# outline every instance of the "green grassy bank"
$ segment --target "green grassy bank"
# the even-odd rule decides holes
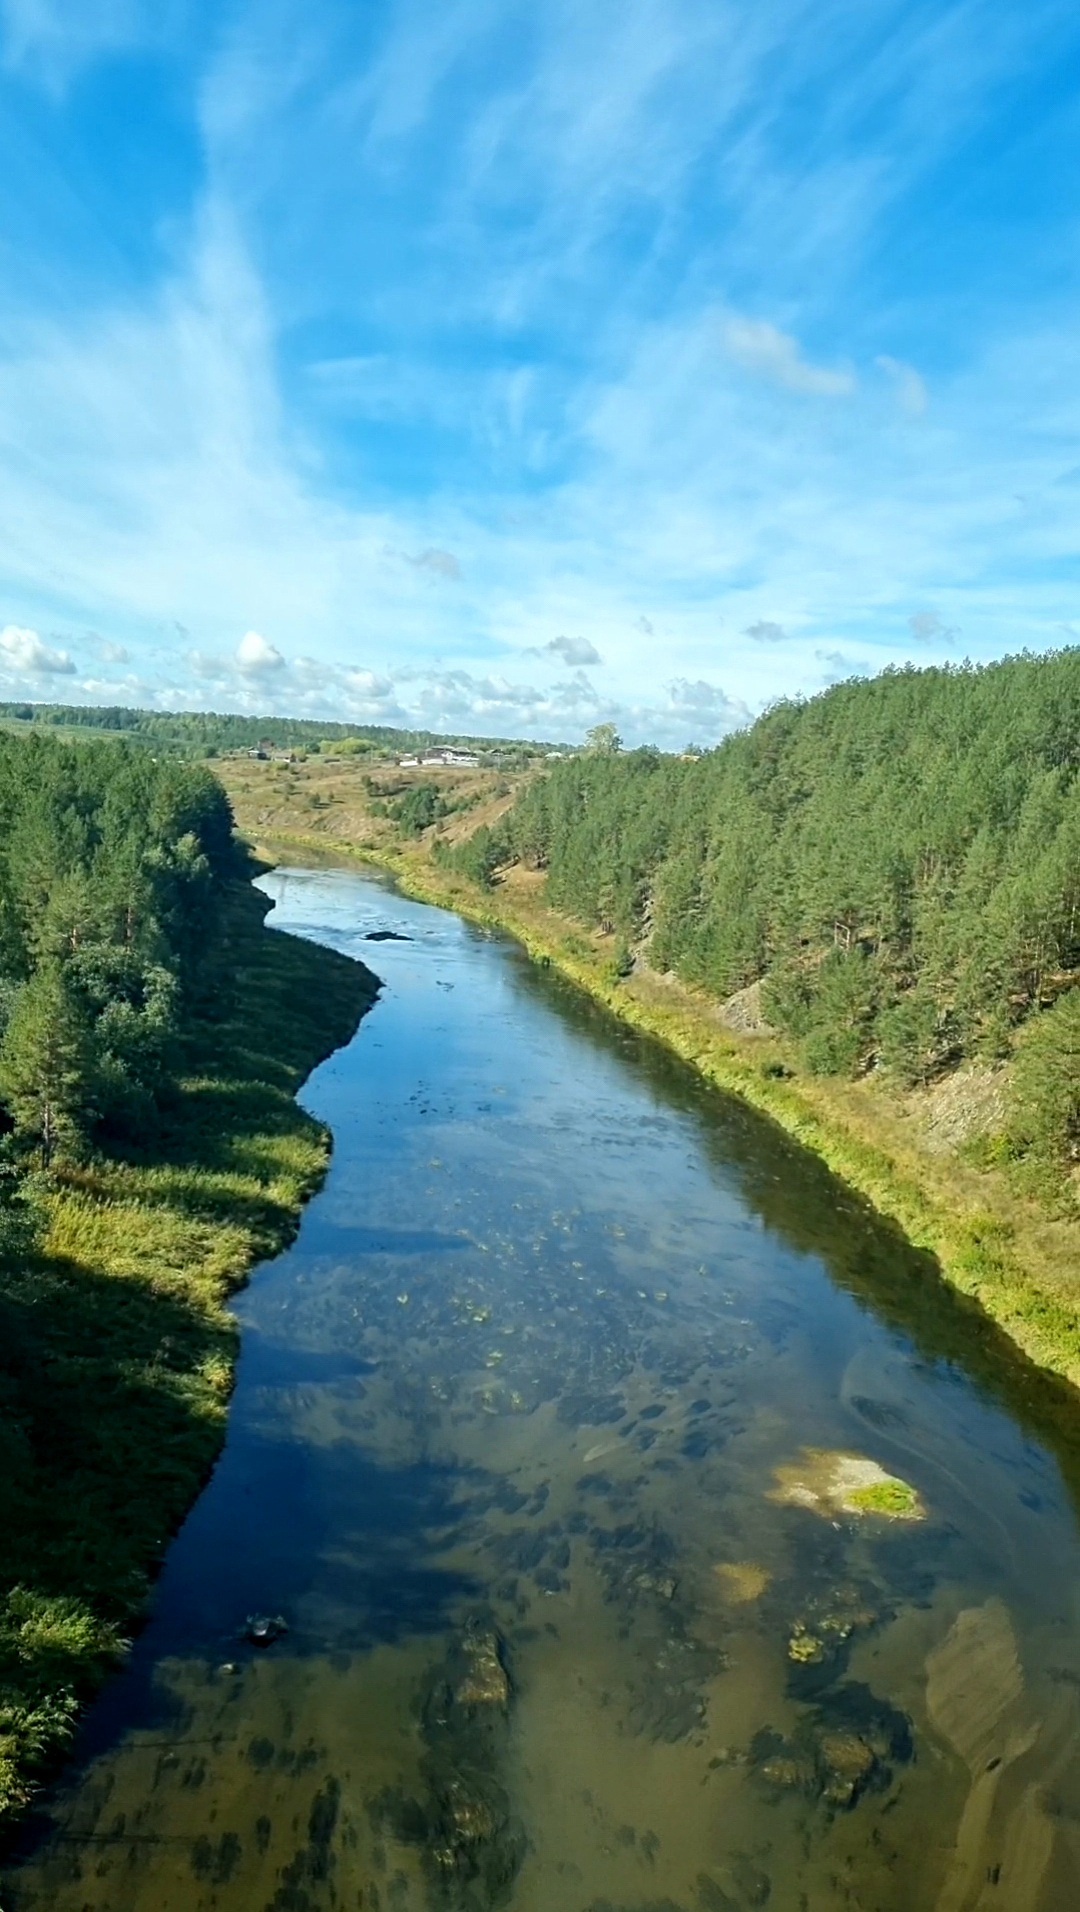
[[[0,1833],[10,1827],[69,1735],[74,1718],[116,1659],[143,1612],[156,1564],[215,1461],[222,1441],[238,1338],[225,1303],[256,1262],[279,1251],[293,1237],[302,1205],[320,1184],[328,1160],[331,1137],[295,1101],[296,1091],[315,1065],[350,1038],[378,989],[375,978],[358,962],[264,927],[267,899],[239,881],[227,893],[220,992],[204,1006],[188,1039],[186,1067],[152,1141],[122,1158],[98,1156],[30,1183],[26,1251],[0,1272]]]
[[[274,844],[354,856],[391,872],[406,893],[515,935],[537,962],[552,965],[625,1023],[662,1042],[717,1087],[746,1100],[820,1157],[845,1183],[898,1225],[912,1244],[930,1253],[951,1285],[974,1299],[1035,1364],[1080,1387],[1080,1318],[1070,1286],[1077,1244],[1075,1225],[1047,1218],[1036,1205],[1019,1202],[1000,1174],[980,1173],[951,1157],[934,1159],[921,1150],[885,1096],[835,1078],[815,1076],[800,1068],[791,1046],[778,1039],[743,1038],[718,1023],[714,999],[643,972],[621,979],[616,974],[614,938],[593,934],[544,906],[541,889],[504,881],[485,891],[458,873],[434,865],[423,846],[400,848],[383,840],[353,844],[274,828]]]

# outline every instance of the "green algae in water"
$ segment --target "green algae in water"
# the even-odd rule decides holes
[[[846,1498],[846,1506],[856,1512],[880,1515],[891,1519],[918,1520],[924,1517],[924,1509],[917,1491],[909,1484],[897,1478],[891,1478],[851,1491]]]

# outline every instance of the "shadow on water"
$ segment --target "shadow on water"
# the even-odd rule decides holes
[[[69,1784],[136,1733],[180,1745],[192,1732],[196,1709],[175,1686],[175,1665],[185,1662],[211,1679],[215,1666],[240,1673],[263,1655],[246,1637],[246,1616],[266,1611],[267,1595],[290,1616],[289,1632],[273,1649],[274,1674],[288,1683],[290,1665],[307,1660],[346,1664],[350,1656],[444,1634],[464,1603],[475,1602],[480,1588],[474,1575],[447,1567],[443,1558],[497,1494],[483,1470],[420,1463],[395,1467],[373,1461],[345,1439],[313,1447],[244,1427],[230,1437],[231,1466],[217,1474],[218,1490],[201,1498],[174,1544],[150,1625],[140,1638],[126,1667],[111,1681],[83,1725],[73,1750]],[[49,1799],[22,1827],[8,1858],[14,1866],[27,1861],[56,1832]],[[340,1359],[301,1356],[296,1373],[324,1381],[343,1372]],[[266,1384],[265,1349],[252,1348],[260,1388]],[[213,1571],[191,1570],[197,1562],[213,1563]]]
[[[1054,1454],[1080,1516],[1080,1398],[1072,1385],[1036,1366],[977,1304],[948,1283],[934,1254],[913,1245],[900,1227],[842,1181],[820,1158],[801,1146],[764,1113],[707,1083],[656,1038],[620,1025],[614,1015],[557,974],[536,965],[515,945],[520,987],[557,1011],[579,1038],[604,1055],[616,1052],[649,1084],[659,1102],[695,1117],[700,1145],[722,1179],[734,1178],[741,1198],[787,1246],[820,1259],[831,1279],[890,1329],[904,1337],[923,1361],[956,1370]]]

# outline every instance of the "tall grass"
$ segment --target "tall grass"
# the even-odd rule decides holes
[[[154,1137],[122,1159],[102,1157],[58,1172],[37,1186],[38,1248],[0,1272],[0,1830],[11,1824],[69,1735],[80,1707],[96,1689],[143,1613],[155,1566],[220,1451],[234,1367],[237,1333],[225,1302],[256,1262],[278,1251],[294,1234],[302,1203],[319,1185],[330,1151],[329,1133],[296,1105],[295,1091],[314,1066],[351,1035],[378,987],[363,965],[264,927],[265,898],[239,884],[229,898],[226,962],[215,999],[206,1001],[191,1038],[188,1067]]]

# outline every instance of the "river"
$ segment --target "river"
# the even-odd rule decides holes
[[[260,1269],[236,1303],[243,1343],[227,1443],[213,1478],[169,1551],[146,1630],[98,1705],[28,1854],[2,1881],[4,1912],[465,1912],[749,1912],[1072,1911],[1080,1902],[1080,1420],[1066,1392],[1016,1359],[998,1334],[812,1158],[527,960],[518,948],[353,871],[279,869],[263,879],[279,926],[367,959],[385,988],[353,1042],[314,1074],[303,1100],[335,1133],[332,1168],[290,1251]],[[288,1630],[266,1649],[243,1637],[248,1615],[280,1616]]]

